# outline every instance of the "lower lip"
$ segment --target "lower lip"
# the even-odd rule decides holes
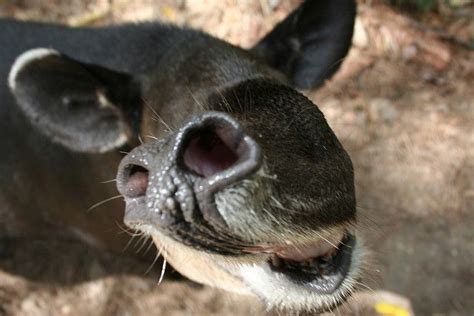
[[[328,274],[318,274],[318,270],[313,273],[303,273],[299,270],[295,269],[281,268],[277,268],[269,263],[270,267],[274,272],[279,273],[285,276],[291,281],[318,293],[319,294],[332,294],[337,290],[346,277],[350,269],[350,265],[352,260],[352,248],[354,247],[356,240],[354,235],[346,234],[339,246],[339,249],[332,259],[332,265]]]

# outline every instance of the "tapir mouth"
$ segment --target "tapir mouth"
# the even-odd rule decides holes
[[[337,236],[335,243],[323,238],[316,238],[314,242],[281,246],[259,247],[252,248],[245,250],[254,253],[264,253],[269,255],[265,263],[273,273],[277,274],[280,278],[284,277],[290,281],[319,294],[330,294],[337,290],[346,277],[350,270],[352,258],[352,254],[356,241],[355,235],[345,232]]]

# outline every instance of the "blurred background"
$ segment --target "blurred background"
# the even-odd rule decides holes
[[[322,111],[354,161],[361,230],[372,252],[370,264],[360,286],[362,291],[337,310],[336,315],[366,315],[377,314],[377,302],[389,301],[407,308],[379,314],[401,316],[412,307],[417,315],[474,315],[474,12],[474,4],[468,0],[360,0],[352,48],[339,73],[320,90],[305,92]],[[94,250],[70,240],[30,241],[17,245],[15,255],[1,263],[15,268],[20,274],[8,274],[0,269],[0,315],[244,315],[265,314],[265,309],[257,301],[184,281],[176,281],[177,276],[171,273],[162,284],[157,285],[161,265],[145,276],[148,265]],[[233,44],[249,48],[301,2],[295,0],[43,0],[0,0],[0,16],[61,23],[79,27],[157,20],[202,29]],[[60,283],[48,282],[51,275],[59,276]],[[140,248],[140,244],[134,241],[132,247]]]

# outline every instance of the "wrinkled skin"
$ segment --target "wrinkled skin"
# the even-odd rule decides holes
[[[7,114],[16,119],[5,127],[7,132],[15,134],[25,119],[39,132],[27,137],[34,148],[4,145],[17,155],[32,150],[31,156],[40,155],[45,147],[60,163],[57,169],[46,167],[52,159],[33,159],[26,164],[50,182],[75,170],[83,173],[75,176],[90,182],[85,195],[79,197],[73,186],[79,179],[68,179],[68,190],[54,187],[69,204],[47,194],[37,198],[39,209],[34,220],[29,209],[15,203],[15,196],[32,194],[21,183],[15,187],[14,176],[27,177],[25,168],[3,171],[5,183],[14,183],[7,191],[2,188],[1,196],[17,221],[31,222],[37,227],[49,222],[54,227],[66,224],[70,232],[88,243],[113,250],[123,246],[123,242],[104,232],[106,217],[62,216],[57,212],[76,214],[85,197],[102,193],[105,189],[90,184],[97,176],[96,168],[107,170],[118,167],[117,186],[126,203],[123,223],[151,236],[167,261],[182,274],[196,281],[236,292],[257,295],[270,306],[284,309],[318,311],[330,308],[339,303],[352,292],[363,261],[363,251],[355,231],[355,200],[352,165],[350,159],[316,106],[294,88],[318,87],[334,72],[350,46],[355,8],[353,1],[340,0],[326,3],[307,1],[278,26],[250,51],[243,50],[198,32],[156,24],[132,25],[107,29],[69,29],[57,26],[31,25],[5,20],[0,25],[11,36],[23,33],[28,35],[22,45],[9,49],[5,61],[19,54],[8,73],[8,86],[17,103],[7,96]],[[127,147],[131,150],[118,165],[118,156],[105,153]],[[95,41],[103,50],[94,46],[75,48],[82,38],[82,46]],[[115,45],[115,58],[107,50],[107,43]],[[2,166],[14,159],[8,156],[1,161]],[[122,216],[114,210],[106,216]]]

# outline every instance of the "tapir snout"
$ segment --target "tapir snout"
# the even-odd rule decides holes
[[[152,210],[152,214],[156,215],[154,222],[162,226],[168,226],[180,220],[195,222],[195,219],[201,217],[212,225],[221,225],[224,229],[227,225],[215,207],[214,194],[256,172],[263,162],[259,145],[246,133],[238,122],[228,114],[220,112],[206,112],[191,118],[181,129],[164,139],[144,144],[135,149],[126,156],[120,164],[117,176],[117,186],[120,193],[127,199],[127,213],[134,212],[142,204]]]

